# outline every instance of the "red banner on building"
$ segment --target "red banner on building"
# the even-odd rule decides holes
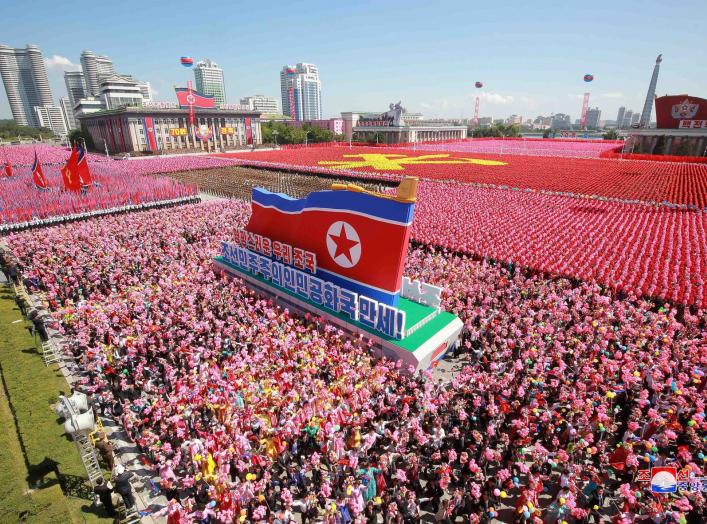
[[[707,100],[702,98],[694,97],[686,95],[672,95],[655,98],[657,128],[661,129],[676,129],[703,128],[707,127]]]
[[[251,145],[253,142],[252,127],[251,120],[250,116],[245,118],[246,138],[247,145]]]
[[[144,124],[147,146],[150,151],[157,151],[157,144],[155,134],[153,121],[152,117],[145,117]]]

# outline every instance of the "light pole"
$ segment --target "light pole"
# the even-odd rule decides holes
[[[277,149],[277,137],[279,134],[280,133],[276,130],[274,130],[273,129],[272,134],[274,138],[275,146]]]
[[[305,131],[305,147],[309,146],[308,145],[308,135],[312,132],[310,131]]]

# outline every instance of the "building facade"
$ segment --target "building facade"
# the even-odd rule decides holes
[[[598,107],[588,109],[587,113],[586,126],[589,129],[597,129],[600,127],[601,111]]]
[[[73,109],[70,104],[68,97],[62,97],[59,102],[59,106],[61,109],[64,120],[67,130],[76,129],[76,121],[73,115]]]
[[[307,120],[299,121],[293,120],[288,124],[300,128],[304,125],[308,125],[333,132],[336,135],[344,135],[344,118],[330,118],[332,119],[314,120]]]
[[[444,124],[415,119],[409,122],[405,121],[405,109],[399,104],[390,104],[390,111],[383,113],[359,112],[341,112],[343,123],[343,132],[345,140],[350,141],[373,142],[389,144],[425,142],[452,140],[460,140],[466,138],[467,126],[463,125]]]
[[[295,120],[322,120],[321,95],[321,83],[319,77],[317,65],[306,63],[299,63],[295,66],[284,66],[280,73],[282,108],[283,114],[289,116]]]
[[[262,95],[256,95],[252,96],[246,97],[240,99],[240,105],[251,108],[251,110],[259,111],[264,114],[280,114],[280,109],[277,100],[273,97],[269,97]]]
[[[195,86],[198,93],[205,95],[214,96],[217,107],[226,103],[225,87],[223,71],[216,62],[206,59],[199,62],[194,66]]]
[[[137,85],[141,92],[143,98],[143,102],[151,102],[153,99],[151,86],[150,82],[137,82]]]
[[[77,128],[81,128],[80,117],[86,115],[105,110],[104,102],[100,99],[95,97],[85,97],[87,98],[80,99],[74,107],[74,116],[77,124]]]
[[[112,60],[106,56],[102,55],[97,55],[90,51],[86,50],[82,52],[80,59],[86,88],[86,96],[94,96],[96,97],[100,95],[100,86],[103,80],[116,74],[113,65]]]
[[[661,96],[654,99],[656,115],[656,128],[644,127],[640,119],[633,128],[625,132],[628,136],[623,151],[637,153],[663,155],[694,156],[702,157],[707,155],[707,99],[686,94]]]
[[[63,137],[68,134],[68,130],[62,109],[60,106],[52,105],[46,105],[42,106],[34,106],[34,111],[38,125],[38,127],[42,127],[50,129],[58,136]]]
[[[99,97],[103,102],[105,109],[111,110],[126,106],[142,106],[144,101],[143,92],[137,82],[129,80],[122,76],[117,75],[113,75],[103,79],[100,86],[99,93]]]
[[[626,111],[626,110],[625,106],[620,106],[618,110],[616,121],[616,127],[620,129],[622,128],[624,118]]]
[[[40,127],[34,107],[39,106],[53,105],[53,99],[46,72],[42,51],[36,45],[28,45],[23,49],[17,49],[4,45],[0,45],[0,74],[4,84],[13,118],[17,124],[35,127]]]
[[[67,114],[70,129],[78,128],[78,123],[76,120],[74,113],[74,108],[79,101],[80,100],[88,96],[84,75],[82,71],[68,71],[64,73],[64,77],[68,98],[68,104],[69,110]]]
[[[219,151],[252,147],[262,143],[259,113],[254,111],[242,111],[211,109],[199,109],[196,114],[197,124],[194,128],[188,124],[189,113],[187,109],[168,108],[162,109],[147,107],[125,107],[115,110],[109,110],[83,114],[78,116],[82,126],[91,136],[97,150],[107,150],[112,154],[120,153],[210,151]]]

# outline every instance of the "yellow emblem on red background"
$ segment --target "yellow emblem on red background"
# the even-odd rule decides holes
[[[318,164],[327,166],[338,169],[351,169],[367,167],[382,171],[404,170],[406,165],[427,165],[450,164],[471,164],[491,166],[507,165],[506,162],[491,160],[471,158],[452,158],[450,154],[438,154],[415,156],[409,156],[401,154],[379,154],[361,154],[343,155],[343,159],[353,159],[351,160],[325,161],[319,161]]]

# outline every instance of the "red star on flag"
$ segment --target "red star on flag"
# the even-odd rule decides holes
[[[342,223],[338,236],[331,234],[329,235],[336,245],[336,250],[333,257],[335,260],[338,256],[343,255],[348,259],[350,263],[354,263],[351,254],[351,249],[360,243],[358,241],[351,239],[346,236],[346,231],[344,225]]]

